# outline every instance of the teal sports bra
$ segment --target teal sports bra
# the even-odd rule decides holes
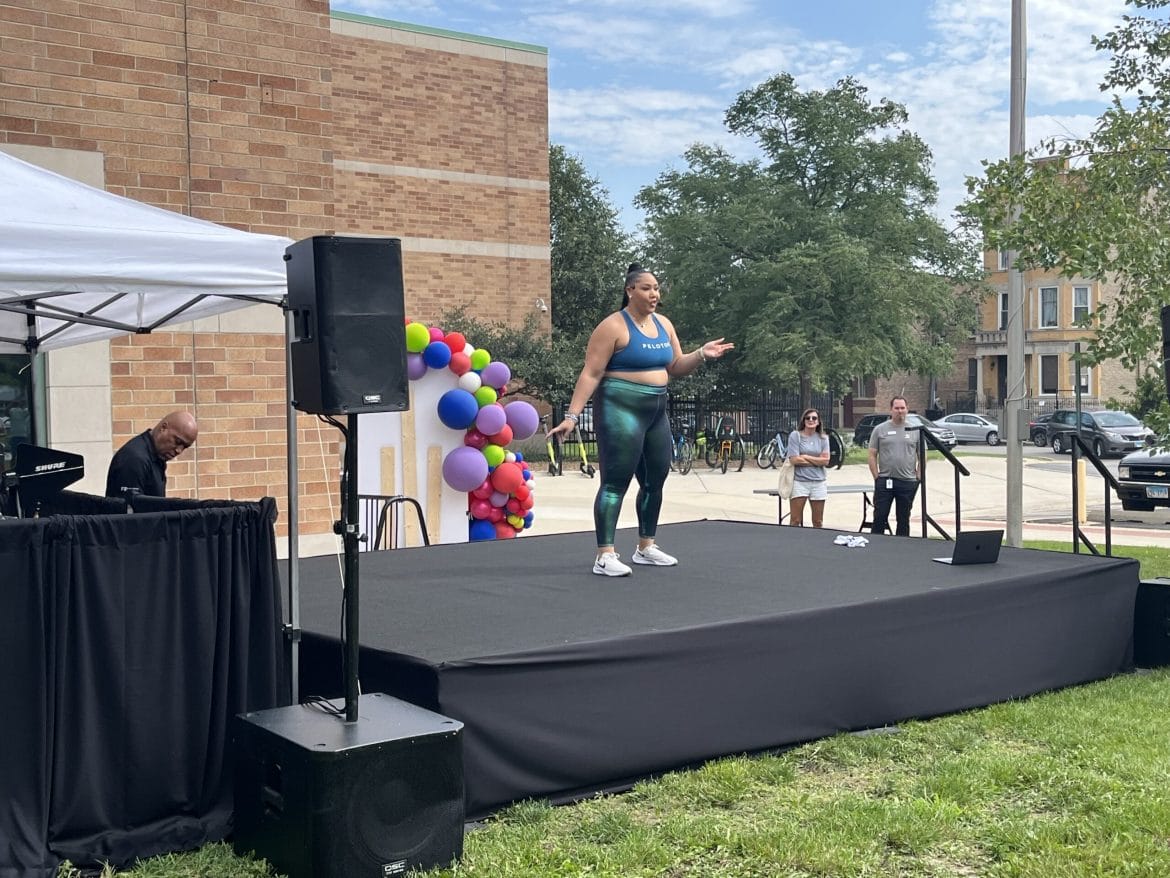
[[[629,331],[629,344],[610,358],[605,371],[624,372],[645,371],[666,368],[674,357],[673,349],[668,334],[654,314],[650,316],[657,330],[657,335],[651,338],[641,332],[624,308],[621,313],[627,324]]]

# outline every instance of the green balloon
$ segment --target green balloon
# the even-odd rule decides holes
[[[481,408],[485,406],[490,405],[496,402],[498,395],[495,389],[484,385],[475,391],[474,395]]]
[[[470,356],[471,368],[478,371],[483,369],[491,360],[490,354],[486,349],[480,348],[472,352]]]
[[[431,341],[429,329],[424,324],[417,322],[410,322],[405,329],[405,334],[407,351],[413,353],[421,353]]]
[[[487,444],[484,448],[482,452],[487,461],[489,466],[493,467],[497,466],[505,460],[505,452],[502,447],[494,444]]]

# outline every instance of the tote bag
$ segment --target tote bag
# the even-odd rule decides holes
[[[789,458],[785,458],[782,464],[779,468],[778,491],[781,498],[787,500],[792,496],[795,471],[795,467]]]

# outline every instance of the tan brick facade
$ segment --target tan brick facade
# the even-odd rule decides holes
[[[106,190],[243,230],[302,237],[330,232],[402,237],[408,314],[431,322],[456,305],[469,304],[482,315],[518,323],[549,288],[547,121],[547,58],[542,49],[335,14],[323,0],[107,0],[18,0],[0,3],[0,146],[15,150],[39,147],[52,165],[57,153],[98,154]],[[284,511],[286,495],[284,340],[278,308],[114,340],[100,351],[108,370],[110,451],[173,408],[191,408],[201,423],[199,443],[169,468],[172,495],[247,499],[275,495]],[[336,514],[338,438],[312,416],[298,419],[301,530],[307,534],[327,533]],[[50,432],[68,433],[70,412],[59,405],[50,415]],[[94,458],[87,487],[103,481],[105,461]]]

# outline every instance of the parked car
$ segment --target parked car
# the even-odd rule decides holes
[[[1081,436],[1099,458],[1109,454],[1122,454],[1142,448],[1152,441],[1153,432],[1128,412],[1104,410],[1081,413]],[[1077,432],[1075,410],[1057,409],[1045,426],[1048,441],[1054,453],[1063,453],[1071,450],[1072,442],[1071,435]]]
[[[912,428],[919,428],[928,429],[944,446],[953,447],[957,444],[955,433],[949,427],[939,426],[916,413],[909,413],[906,419],[907,425]],[[855,446],[863,447],[867,446],[874,427],[889,419],[888,414],[881,414],[875,413],[863,417],[855,427],[853,441]]]
[[[1123,509],[1133,511],[1151,511],[1157,506],[1170,506],[1170,453],[1142,450],[1127,454],[1118,465],[1119,496]]]
[[[969,413],[954,413],[935,420],[933,423],[937,426],[951,429],[959,443],[968,442],[980,442],[992,446],[999,445],[1000,435],[998,424],[980,415]]]
[[[1028,433],[1030,441],[1037,447],[1042,447],[1046,446],[1048,441],[1046,426],[1052,416],[1051,412],[1037,417],[1029,422],[1028,427]]]
[[[874,427],[888,419],[888,414],[880,413],[865,415],[855,426],[853,437],[853,443],[855,447],[867,447]]]

